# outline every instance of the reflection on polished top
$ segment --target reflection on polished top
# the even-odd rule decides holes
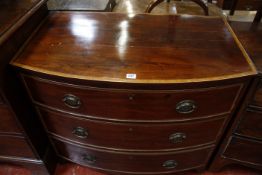
[[[14,24],[28,11],[38,2],[42,1],[40,0],[0,0],[0,36],[2,36],[7,29],[8,29]]]
[[[228,27],[224,20],[218,17],[201,17],[185,15],[183,16],[167,15],[149,15],[145,14],[135,15],[112,13],[65,12],[56,12],[51,14],[33,38],[17,58],[13,60],[12,64],[20,67],[39,72],[66,77],[91,80],[121,82],[140,83],[179,83],[218,80],[251,75],[257,73],[251,62]]]

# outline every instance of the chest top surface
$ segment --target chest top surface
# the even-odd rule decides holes
[[[56,12],[51,14],[17,57],[10,63],[21,68],[38,72],[65,77],[89,80],[116,82],[141,83],[178,83],[212,81],[234,78],[256,74],[255,68],[234,34],[224,20],[218,17],[202,17],[185,15],[180,16],[174,15],[151,15],[143,14],[133,15],[114,13],[63,12]]]

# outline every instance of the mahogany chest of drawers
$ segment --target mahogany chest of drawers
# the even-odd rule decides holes
[[[259,86],[261,82],[261,78],[258,78],[254,83],[249,93],[249,97],[253,97],[253,101],[249,98],[249,100],[245,103],[245,107],[241,109],[230,130],[227,137],[225,137],[224,141],[218,152],[218,154],[215,159],[211,166],[211,170],[219,170],[223,167],[229,164],[239,164],[258,169],[262,169],[262,150],[261,152],[262,144],[262,127],[261,122],[262,122],[261,118],[262,114],[261,109],[261,103],[255,100],[260,97],[259,91],[261,90]],[[254,97],[253,95],[254,91],[255,92]]]
[[[46,175],[53,172],[55,165],[49,160],[55,158],[55,156],[51,151],[52,149],[39,119],[35,116],[36,114],[30,104],[30,99],[26,95],[26,90],[21,85],[19,80],[8,64],[20,47],[35,29],[42,20],[47,14],[47,9],[44,0],[20,1],[8,1],[4,0],[0,2],[0,13],[1,17],[0,22],[0,98],[0,161],[1,165],[14,165],[31,170],[33,175]]]
[[[206,167],[230,119],[234,116],[236,108],[240,105],[240,99],[244,98],[245,92],[256,72],[250,60],[226,22],[218,17],[168,16],[136,15],[76,12],[56,12],[50,14],[43,24],[20,53],[12,62],[22,80],[58,155],[63,159],[112,174],[162,174],[171,173],[193,169],[202,169]]]
[[[261,62],[262,54],[261,50],[262,42],[261,35],[262,37],[262,25],[256,25],[251,23],[237,22],[232,22],[231,25],[236,32],[251,58],[253,59],[254,63],[257,68],[259,73],[249,89],[248,95],[247,99],[244,104],[240,109],[229,130],[226,137],[223,140],[223,142],[211,166],[211,170],[218,170],[225,166],[229,164],[238,164],[259,169],[262,170],[262,102],[262,89]]]

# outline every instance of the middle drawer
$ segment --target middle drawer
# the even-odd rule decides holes
[[[152,150],[164,150],[179,149],[189,147],[211,144],[215,142],[223,125],[225,116],[202,121],[171,123],[127,123],[107,122],[74,117],[72,115],[64,114],[40,108],[37,108],[45,124],[48,131],[51,135],[58,136],[68,140],[81,143],[90,146],[112,149],[122,149],[127,151]]]

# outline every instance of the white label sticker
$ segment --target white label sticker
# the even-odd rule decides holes
[[[126,78],[129,79],[136,79],[136,74],[126,74]]]

